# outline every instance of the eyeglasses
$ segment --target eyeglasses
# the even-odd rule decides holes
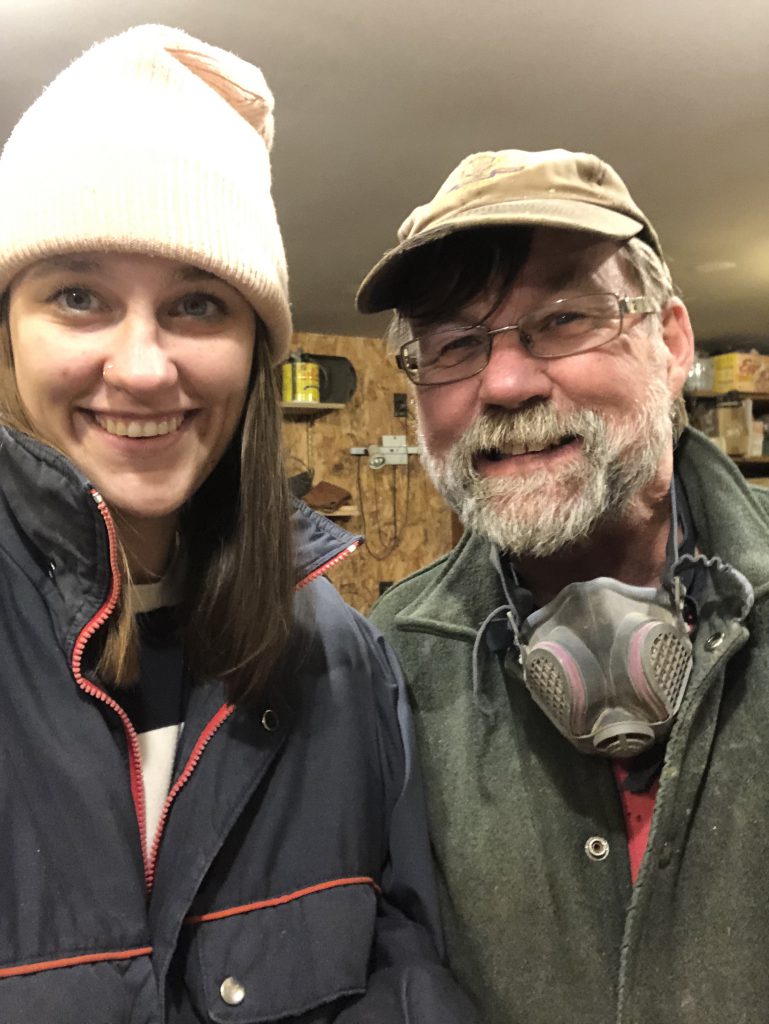
[[[541,359],[553,359],[590,351],[607,344],[622,333],[624,316],[635,314],[647,314],[658,311],[651,300],[644,297],[628,298],[609,293],[599,293],[556,300],[521,317],[517,324],[502,327],[491,330],[483,324],[465,327],[440,328],[413,339],[401,346],[396,356],[397,364],[417,386],[432,386],[454,383],[481,373],[490,362],[493,340],[497,334],[515,331],[528,354]]]

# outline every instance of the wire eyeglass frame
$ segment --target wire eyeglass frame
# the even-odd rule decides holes
[[[455,383],[477,375],[485,370],[490,361],[494,336],[517,330],[522,345],[529,354],[537,358],[549,359],[562,358],[594,350],[611,342],[622,334],[625,316],[637,314],[645,315],[660,311],[650,298],[619,296],[611,292],[601,292],[555,300],[522,316],[516,324],[490,329],[483,323],[434,331],[411,339],[400,347],[396,355],[396,363],[416,386],[427,387]],[[425,379],[425,367],[419,361],[426,342],[436,342],[443,339],[446,343],[436,357],[448,356],[448,361],[439,366],[435,360],[427,366],[430,377],[439,379]],[[481,346],[463,352],[458,343],[465,341],[476,342]],[[604,301],[605,309],[587,305],[588,300]],[[580,329],[581,322],[591,319],[593,323]],[[556,346],[554,351],[546,350],[548,341]],[[452,362],[452,351],[458,355]]]

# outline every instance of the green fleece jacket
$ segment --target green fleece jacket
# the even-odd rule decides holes
[[[428,794],[432,839],[451,965],[480,1006],[485,1024],[755,1024],[769,1020],[769,497],[769,493],[747,485],[732,463],[702,436],[688,429],[677,448],[676,465],[690,506],[700,550],[711,557],[694,645],[694,671],[667,746],[649,844],[636,885],[631,884],[623,813],[611,766],[606,760],[579,754],[549,723],[525,690],[514,658],[479,646],[479,691],[491,710],[484,713],[473,690],[472,651],[479,625],[504,599],[486,541],[468,534],[449,555],[387,591],[371,616],[396,647],[409,682]],[[593,860],[585,848],[591,836],[608,840],[609,856]],[[746,616],[744,578],[752,585],[755,601]]]

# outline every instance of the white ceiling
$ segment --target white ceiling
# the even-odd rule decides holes
[[[355,314],[352,299],[361,278],[394,239],[397,227],[413,206],[428,199],[464,155],[481,149],[567,147],[595,152],[616,166],[657,228],[701,341],[718,337],[769,343],[769,7],[767,0],[582,0],[463,0],[78,0],[0,0],[0,139],[4,139],[23,110],[66,63],[94,41],[146,20],[175,25],[261,65],[276,97],[276,142],[273,154],[274,190],[288,255],[297,330],[376,336],[386,318]],[[84,110],[72,112],[72,131],[98,131]],[[721,263],[737,265],[732,269],[712,270]]]

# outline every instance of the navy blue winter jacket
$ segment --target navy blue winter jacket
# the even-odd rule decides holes
[[[88,484],[64,458],[24,436],[0,429],[0,1013],[1,1024],[177,1024],[297,1021],[303,1024],[450,1024],[470,1021],[472,1014],[439,959],[439,930],[420,787],[400,675],[380,635],[340,599],[321,572],[353,544],[352,537],[302,506],[296,513],[299,558],[295,637],[261,707],[249,712],[227,705],[219,682],[195,686],[189,702],[161,838],[151,857],[143,854],[143,797],[136,735],[116,700],[88,679],[82,656],[89,636],[99,627],[111,587],[109,516]]]

